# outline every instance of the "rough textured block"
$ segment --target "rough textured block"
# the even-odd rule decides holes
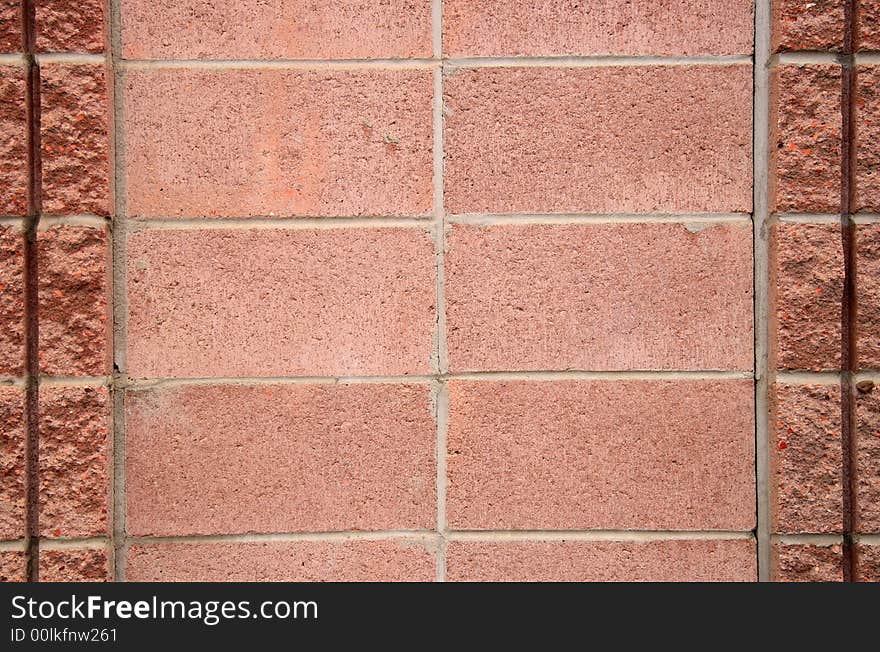
[[[840,67],[836,65],[786,65],[774,69],[771,75],[771,102],[770,173],[772,189],[772,206],[779,212],[838,212],[840,207],[841,115],[841,88]]]
[[[856,131],[856,185],[855,210],[860,211],[880,212],[880,66],[857,66]],[[877,17],[880,19],[880,10]]]
[[[431,339],[435,326],[434,247],[429,234],[420,229],[380,229],[296,230],[144,231],[131,235],[128,245],[128,364],[131,377],[288,376],[297,375],[388,375],[430,372]]]
[[[0,215],[24,215],[27,210],[28,163],[27,148],[27,125],[25,92],[26,86],[23,66],[0,65]]]
[[[109,397],[106,388],[45,386],[40,388],[40,529],[43,537],[80,537],[99,536],[107,533],[109,508],[111,439],[109,431]]]
[[[856,577],[857,581],[866,582],[880,582],[880,546],[874,545],[858,545]]]
[[[772,496],[771,507],[773,513],[772,526],[776,533],[825,533],[842,531],[842,509],[841,476],[842,460],[840,420],[840,392],[838,386],[810,385],[804,386],[776,385],[771,399],[773,403],[771,421],[775,426],[771,443]]]
[[[23,256],[24,236],[20,229],[10,226],[0,225],[0,322],[3,326],[0,330],[0,376],[18,376],[23,374],[25,361],[24,286],[24,260]]]
[[[19,551],[0,551],[0,582],[22,582],[26,581],[25,554]]]
[[[133,216],[281,216],[426,215],[432,208],[432,71],[420,70],[303,71],[299,70],[133,70],[126,74],[126,169],[128,209]]]
[[[551,382],[450,382],[449,406],[447,515],[454,529],[533,529],[750,530],[754,525],[753,385],[746,381],[682,381],[644,382],[557,381]]]
[[[105,38],[104,29],[106,0],[32,0],[35,10],[35,36],[37,50],[43,52],[80,52],[99,53],[104,50]]]
[[[0,386],[0,540],[22,538],[25,533],[25,434],[24,417],[25,395],[23,391],[17,388]]]
[[[39,560],[39,582],[105,582],[110,580],[109,573],[109,564],[106,550],[100,549],[85,549],[81,550],[66,549],[62,550],[41,550]]]
[[[10,53],[22,51],[22,25],[21,0],[0,0],[0,53]]]
[[[39,273],[40,365],[42,374],[61,376],[100,376],[109,373],[110,319],[108,301],[108,235],[104,229],[75,226],[55,226],[39,232]]]
[[[843,47],[844,29],[844,8],[845,0],[773,0],[772,42],[774,51],[838,51]]]
[[[753,363],[752,242],[751,227],[746,224],[689,227],[681,224],[651,224],[454,226],[448,237],[448,252],[445,260],[447,339],[452,370],[667,369],[751,369]]]
[[[880,224],[863,224],[857,226],[856,235],[857,259],[856,264],[857,284],[857,304],[858,362],[861,369],[880,369]]]
[[[126,469],[127,529],[135,535],[173,535],[260,532],[426,529],[435,527],[435,431],[427,385],[356,385],[187,386],[130,393],[127,398]]]
[[[856,449],[857,471],[856,528],[860,533],[880,533],[880,388],[875,387],[868,391],[859,391],[857,395],[857,436]]]
[[[493,543],[453,541],[447,545],[447,580],[454,581],[523,582],[663,582],[756,581],[755,543],[747,540],[713,541],[676,541],[638,542],[592,542],[574,541],[552,542],[515,542]]]
[[[165,544],[149,546],[133,546],[129,552],[126,573],[127,580],[146,582],[173,581],[191,582],[222,581],[272,582],[357,581],[387,582],[392,581],[433,581],[435,577],[435,555],[424,544],[414,541],[362,541],[340,542],[289,542],[222,544]]]
[[[430,57],[432,52],[431,25],[431,0],[321,0],[306,2],[295,0],[222,0],[206,4],[198,0],[121,0],[123,54],[125,58],[163,59],[346,59]]]
[[[91,213],[101,215],[109,214],[109,106],[103,65],[75,65],[50,64],[41,66],[41,97],[42,199],[43,209],[45,213],[66,214]]]
[[[586,212],[590,213],[660,211],[664,212],[743,211],[751,210],[751,67],[745,66],[631,67],[579,68],[500,68],[454,69],[444,75],[445,102],[446,206],[450,213]]]
[[[839,582],[843,581],[842,568],[842,554],[840,545],[825,546],[794,544],[774,544],[772,548],[771,573],[771,580],[778,582]]]
[[[700,0],[668,0],[662,3],[646,2],[622,3],[617,0],[594,0],[586,5],[563,0],[512,2],[508,0],[444,0],[443,44],[446,56],[586,55],[601,54],[647,55],[750,54],[752,47],[752,9],[750,0]]]
[[[860,48],[864,50],[880,50],[880,0],[859,0],[859,27],[858,31],[860,42]]]
[[[842,242],[839,225],[825,224],[776,223],[771,230],[773,308],[771,312],[771,333],[775,336],[774,351],[776,369],[793,370],[839,370],[841,355],[840,332],[841,312],[844,278]]]

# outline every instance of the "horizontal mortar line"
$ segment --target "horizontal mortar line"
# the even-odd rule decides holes
[[[432,217],[427,215],[420,217],[267,217],[243,218],[128,218],[128,228],[133,231],[148,230],[220,230],[227,229],[244,230],[271,229],[306,230],[356,228],[384,228],[388,227],[403,228],[430,228],[432,224]]]
[[[210,70],[267,69],[320,69],[339,70],[362,69],[428,69],[441,66],[440,59],[424,58],[413,59],[341,59],[333,60],[311,59],[179,59],[173,60],[151,59],[132,59],[122,60],[117,63],[117,69],[128,70],[195,69]]]
[[[503,542],[508,541],[577,541],[640,542],[705,540],[709,541],[732,540],[752,540],[755,535],[751,532],[725,531],[662,531],[648,530],[644,531],[634,530],[566,530],[502,531],[448,530],[446,539],[453,541]]]
[[[110,543],[110,537],[100,537],[78,538],[61,539],[40,537],[40,550],[61,550],[84,549],[99,549],[106,548]]]
[[[751,65],[752,57],[748,55],[665,56],[649,55],[584,55],[582,56],[542,56],[520,57],[487,57],[447,58],[443,60],[445,65],[449,67],[472,68],[495,67],[605,67],[628,66],[695,66],[718,65]]]
[[[24,230],[24,225],[27,219],[28,218],[23,217],[7,216],[0,216],[0,226],[10,226],[22,231]]]
[[[455,214],[446,216],[448,222],[473,225],[564,224],[647,223],[713,223],[746,222],[751,220],[751,213],[701,213],[679,214],[656,213],[586,214]]]
[[[19,65],[24,66],[27,60],[23,53],[4,53],[0,55],[0,65]]]
[[[0,387],[5,386],[9,387],[24,388],[26,385],[26,380],[22,377],[18,377],[0,376]]]
[[[98,387],[109,386],[112,381],[112,376],[83,377],[71,376],[54,376],[41,374],[39,378],[39,382],[41,386],[50,387]]]
[[[826,534],[775,534],[771,535],[771,543],[794,545],[792,544],[807,544],[827,546],[841,544],[843,539],[842,535]]]
[[[801,51],[797,52],[785,52],[772,55],[769,63],[771,67],[783,65],[804,65],[809,64],[832,65],[841,65],[844,61],[841,55],[833,52],[811,51]]]
[[[107,61],[106,55],[102,54],[74,53],[39,53],[35,55],[36,59],[39,64],[69,64],[73,65],[92,64],[106,65]]]
[[[824,385],[830,385],[839,384],[841,380],[841,376],[839,372],[835,371],[821,371],[817,372],[809,371],[776,371],[776,382],[780,384],[797,385],[805,384]]]
[[[212,377],[190,378],[131,378],[120,385],[134,390],[141,389],[194,385],[281,385],[386,383],[391,384],[427,384],[446,381],[515,381],[594,380],[618,381],[635,380],[704,380],[708,381],[731,380],[752,380],[752,372],[727,371],[488,371],[484,372],[467,372],[425,375],[375,376],[313,376],[291,377]]]
[[[0,540],[0,552],[25,552],[27,547],[27,543],[25,539],[15,539],[13,540]]]
[[[880,546],[880,534],[854,534],[854,540],[858,543],[870,546]]]
[[[109,227],[111,223],[109,218],[102,217],[97,215],[87,214],[82,214],[78,215],[41,215],[37,230],[44,230],[53,226],[84,226],[104,229]]]
[[[856,213],[851,216],[854,223],[859,224],[871,224],[875,223],[880,222],[880,214],[874,213]]]
[[[858,65],[880,65],[880,52],[872,51],[874,52],[860,52],[855,54],[855,63]]]
[[[854,377],[855,382],[867,381],[871,381],[880,386],[880,370],[868,369],[864,369],[855,373],[853,379]]]
[[[260,543],[283,542],[335,542],[340,543],[352,541],[372,541],[393,539],[398,540],[409,540],[434,541],[440,537],[434,530],[394,530],[390,531],[360,531],[273,533],[225,534],[207,535],[153,536],[126,536],[126,545],[183,544],[214,543]]]
[[[804,213],[777,213],[772,216],[771,221],[776,221],[788,223],[808,223],[823,224],[840,223],[840,214]]]

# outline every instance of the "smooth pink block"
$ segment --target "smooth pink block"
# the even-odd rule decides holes
[[[303,542],[242,543],[238,544],[169,544],[134,546],[129,551],[126,573],[127,581],[150,582],[170,581],[191,582],[243,581],[250,582],[313,582],[327,581],[346,582],[433,581],[435,577],[435,555],[425,545],[415,541],[389,541]]]
[[[216,0],[207,5],[199,0],[121,0],[123,56],[132,59],[338,59],[430,57],[432,50],[431,27],[431,0],[313,0],[309,2],[294,0]]]
[[[128,373],[134,377],[283,376],[302,375],[392,375],[429,372],[435,319],[434,246],[428,233],[420,229],[387,228],[383,229],[280,230],[158,230],[133,233],[128,241]]]
[[[430,70],[311,71],[263,69],[210,69],[129,70],[125,75],[126,187],[129,215],[152,217],[343,216],[420,215],[429,213],[432,206],[432,81]]]
[[[756,581],[755,543],[748,540],[708,541],[692,540],[676,540],[640,543],[618,542],[549,541],[492,543],[452,541],[447,545],[447,578],[452,581],[508,582],[661,582]]]
[[[446,207],[450,213],[660,212],[747,212],[751,210],[751,127],[752,69],[747,65],[730,66],[699,66],[560,68],[501,68],[453,69],[444,76],[445,111]]]
[[[750,530],[755,522],[753,383],[746,381],[638,381],[462,382],[449,383],[449,402],[447,515],[453,529],[537,529]]]
[[[127,394],[126,469],[127,531],[135,535],[176,535],[261,532],[423,529],[435,527],[435,431],[428,386],[360,384],[352,385],[181,386],[134,392]]]
[[[448,252],[445,260],[447,332],[450,366],[455,370],[502,370],[751,369],[753,364],[752,233],[747,223],[731,225],[717,225],[695,232],[682,224],[650,224],[454,226],[448,237]]]
[[[750,54],[752,47],[752,2],[748,0],[668,0],[662,2],[621,2],[617,0],[592,0],[585,4],[562,0],[479,0],[444,0],[444,51],[447,56],[581,55],[608,54],[640,55]]]

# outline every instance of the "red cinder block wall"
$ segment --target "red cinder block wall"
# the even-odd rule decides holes
[[[880,579],[880,228],[880,1],[674,0],[669,2],[454,0],[221,0],[0,0],[0,465],[0,574],[3,580],[401,580],[869,581]]]

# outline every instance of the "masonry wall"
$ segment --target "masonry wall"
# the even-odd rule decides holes
[[[880,405],[874,383],[880,379],[880,244],[878,58],[880,3],[726,0],[647,2],[347,0],[341,2],[145,0],[0,1],[0,272],[1,574],[4,580],[874,580],[880,578]]]

